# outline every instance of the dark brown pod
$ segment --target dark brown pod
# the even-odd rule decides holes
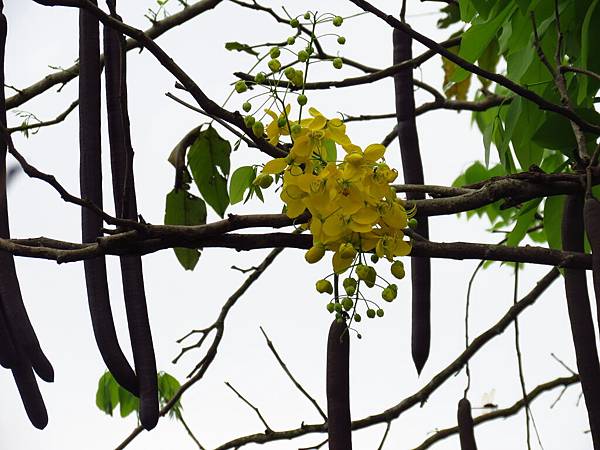
[[[28,417],[33,426],[39,429],[44,429],[48,422],[48,414],[35,377],[29,362],[22,353],[18,350],[15,363],[11,369],[16,384],[23,404]]]
[[[327,353],[326,387],[328,418],[328,441],[330,450],[352,450],[350,405],[349,388],[349,335],[345,321],[335,319],[331,325],[328,336]]]
[[[401,154],[404,182],[410,184],[424,184],[424,176],[415,117],[414,85],[413,80],[413,69],[409,67],[397,73],[394,77],[395,97],[398,137]],[[431,272],[430,259],[422,257],[411,257],[412,305],[412,329],[411,344],[413,360],[418,373],[420,374],[429,356],[431,333],[430,326]],[[412,58],[412,39],[408,34],[396,29],[393,33],[393,63],[398,64]],[[416,217],[418,224],[415,231],[425,238],[429,237],[427,216],[421,216],[418,211]],[[407,193],[407,200],[425,199],[424,193]]]
[[[82,198],[90,200],[102,209],[102,195],[101,145],[100,134],[100,80],[101,72],[99,42],[99,22],[94,16],[84,10],[80,10],[79,17],[80,30],[79,45],[80,72],[79,81],[80,103],[79,108],[80,130],[80,188]],[[120,385],[137,396],[139,392],[137,377],[120,348],[115,330],[110,302],[106,271],[105,259],[100,257],[84,261],[84,266],[89,306],[95,338],[106,366]],[[103,221],[98,215],[86,208],[82,208],[82,242],[95,242],[102,232]]]
[[[10,368],[14,366],[16,357],[15,352],[9,332],[8,325],[5,319],[4,314],[2,307],[2,301],[0,298],[0,365],[5,368]]]
[[[23,302],[14,262],[13,256],[6,252],[0,252],[0,299],[6,325],[5,330],[11,337],[19,342],[23,351],[23,355],[41,378],[46,381],[52,382],[54,378],[53,368],[43,352],[29,318]],[[7,202],[6,181],[6,159],[7,147],[4,139],[0,139],[0,238],[10,239]],[[4,14],[0,14],[0,86],[4,86],[5,45],[7,34],[7,22]],[[0,121],[6,127],[6,109],[4,89],[0,91]],[[0,13],[3,9],[3,2],[0,1]]]
[[[137,210],[133,166],[133,150],[131,143],[127,101],[125,38],[121,34],[108,27],[104,28],[105,75],[113,192],[117,217],[137,220]],[[149,430],[155,427],[159,416],[158,392],[156,363],[146,301],[141,256],[122,256],[120,260],[125,302],[131,343],[139,387],[140,401],[140,420],[143,427]],[[117,2],[111,1],[109,5],[113,16],[120,20],[115,10]]]
[[[463,398],[458,402],[457,417],[461,450],[476,450],[477,448],[474,433],[474,425],[472,415],[470,402],[465,398]]]
[[[586,233],[592,250],[592,255],[593,269],[592,271],[594,288],[597,306],[597,318],[600,319],[600,305],[598,301],[600,298],[600,203],[593,195],[586,196],[584,207],[584,221]]]
[[[595,333],[587,287],[585,270],[565,268],[564,275],[567,304],[578,370],[580,376],[583,393],[587,409],[594,449],[600,450],[600,365],[598,360]],[[583,215],[584,201],[582,196],[570,195],[566,199],[563,213],[562,226],[562,235],[563,251],[584,252],[584,224]]]

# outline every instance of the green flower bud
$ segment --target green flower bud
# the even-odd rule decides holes
[[[335,16],[332,21],[333,25],[337,27],[341,26],[343,22],[343,18],[340,16]]]
[[[379,257],[376,254],[372,254],[370,257],[371,261],[375,264],[379,261]]]
[[[370,288],[371,288],[375,285],[377,274],[375,268],[374,268],[370,266],[368,268],[368,272],[367,276],[364,281],[366,285]]]
[[[343,36],[339,36],[337,39],[338,44],[343,45],[346,43],[346,38]]]
[[[273,178],[271,175],[267,174],[261,174],[256,178],[255,183],[259,185],[262,189],[266,189],[270,187],[273,182]]]
[[[294,29],[295,28],[299,27],[299,20],[295,18],[290,20],[290,27],[291,25]]]
[[[383,309],[379,309],[376,311],[376,315],[381,318],[382,317],[384,316],[384,311]]]
[[[291,128],[292,136],[296,136],[300,134],[302,128],[300,124],[294,124]]]
[[[418,225],[418,223],[417,219],[413,218],[412,218],[408,221],[408,225],[411,229],[415,229]]]
[[[294,85],[298,87],[302,86],[304,82],[304,72],[301,70],[295,70],[295,73],[293,79],[291,80]]]
[[[273,47],[270,51],[269,53],[271,58],[274,59],[278,58],[279,57],[281,53],[279,48],[277,47]]]
[[[285,77],[289,80],[292,81],[296,75],[296,70],[292,67],[287,67],[284,72]]]
[[[310,55],[309,54],[306,50],[300,50],[298,53],[298,60],[301,62],[306,62],[309,58]]]
[[[391,266],[391,271],[392,275],[398,279],[401,279],[405,277],[405,273],[404,264],[400,261],[395,261]]]
[[[245,112],[249,112],[251,110],[252,106],[249,102],[244,102],[242,106],[242,108]]]
[[[333,287],[330,281],[329,281],[325,279],[321,279],[316,282],[316,290],[320,293],[324,293],[333,294]]]
[[[279,117],[277,123],[279,128],[282,128],[286,126],[287,125],[287,121],[285,117]]]
[[[397,295],[397,291],[388,286],[382,290],[382,294],[381,294],[383,299],[388,302],[392,302],[396,297]]]
[[[359,279],[364,281],[368,276],[369,271],[369,267],[365,265],[361,264],[360,264],[356,266],[356,274]]]
[[[246,127],[251,128],[255,122],[255,120],[254,116],[249,115],[244,117],[244,122],[246,126]]]
[[[312,55],[314,51],[313,47],[309,45],[310,46],[307,46],[305,50],[306,50],[306,52],[310,55]]]
[[[296,41],[296,40],[295,36],[291,36],[287,38],[287,44],[290,45],[294,45]]]
[[[265,82],[266,80],[266,75],[264,72],[260,72],[256,74],[254,79],[256,83],[261,84]]]
[[[247,91],[248,88],[245,81],[241,80],[240,80],[235,83],[234,87],[237,93],[242,93],[246,91]]]
[[[356,293],[357,281],[353,278],[347,278],[343,280],[343,286],[346,293],[350,296]]]
[[[333,303],[328,303],[326,307],[328,312],[331,313],[333,313],[335,310],[335,304]]]
[[[361,322],[362,318],[360,315],[361,314],[356,313],[353,317],[355,322]]]
[[[280,70],[281,66],[281,64],[279,60],[277,59],[271,59],[268,63],[268,65],[269,69],[273,72],[277,72]]]
[[[309,20],[310,18],[310,12],[306,12],[303,17],[304,17],[305,20]]]
[[[349,297],[343,298],[342,305],[345,311],[349,311],[353,307],[354,303]]]
[[[257,137],[262,137],[264,133],[264,126],[261,121],[256,121],[252,126],[252,130],[254,135]]]
[[[376,311],[373,309],[369,308],[367,311],[367,317],[373,319],[371,318],[375,318],[376,314]]]
[[[338,57],[339,58],[334,58],[332,63],[335,69],[340,69],[343,67],[343,63],[342,59]]]
[[[343,309],[343,307],[341,303],[335,303],[335,306],[334,307],[336,312],[341,313]]]
[[[303,106],[307,104],[307,96],[303,94],[301,94],[297,97],[297,101],[299,105]]]

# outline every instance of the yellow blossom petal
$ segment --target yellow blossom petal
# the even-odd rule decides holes
[[[278,174],[284,171],[288,164],[286,158],[276,158],[266,163],[262,171],[263,174]]]

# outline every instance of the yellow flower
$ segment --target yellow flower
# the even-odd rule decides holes
[[[285,108],[285,113],[278,115],[271,110],[265,108],[265,112],[273,119],[271,123],[267,126],[266,131],[265,129],[270,144],[275,146],[279,141],[281,135],[289,135],[289,131],[288,124],[289,116],[291,109],[291,105],[288,104]],[[290,120],[289,128],[292,124]],[[283,126],[279,125],[283,124]]]

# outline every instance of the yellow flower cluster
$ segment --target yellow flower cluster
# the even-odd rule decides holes
[[[313,236],[313,246],[306,254],[307,261],[313,263],[321,259],[327,250],[333,251],[333,265],[335,273],[342,273],[352,265],[358,252],[369,252],[374,250],[376,255],[392,261],[394,257],[407,255],[411,249],[409,242],[405,241],[403,231],[412,212],[407,213],[403,201],[399,199],[390,184],[397,178],[397,171],[389,167],[383,159],[386,148],[380,144],[371,144],[363,150],[352,142],[346,134],[346,127],[339,118],[329,120],[314,108],[309,108],[310,118],[295,123],[289,122],[282,117],[270,112],[273,121],[266,130],[269,141],[276,144],[281,135],[287,135],[291,130],[294,141],[288,157],[270,160],[261,172],[266,175],[282,174],[283,180],[281,198],[287,206],[287,215],[291,218],[299,217],[306,209],[312,214],[308,226]],[[343,159],[338,160],[336,155],[338,144],[345,152]]]

